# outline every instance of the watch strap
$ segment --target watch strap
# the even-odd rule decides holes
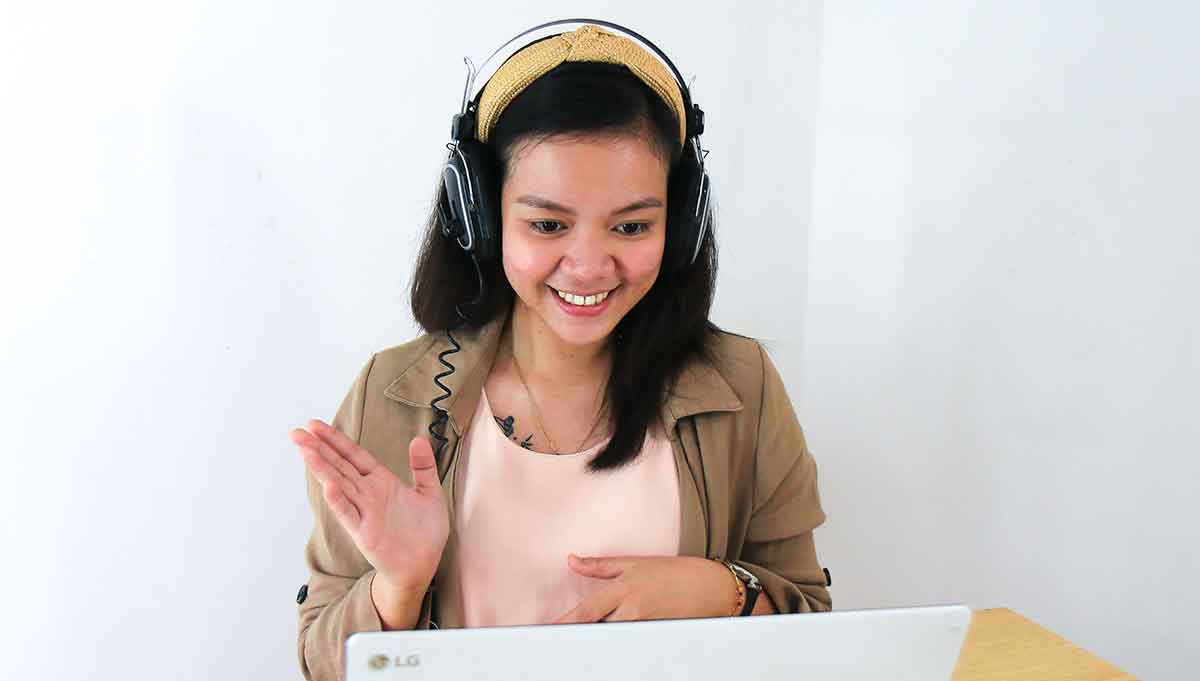
[[[745,603],[739,616],[746,616],[751,615],[758,597],[761,592],[761,587],[757,588],[746,587],[746,592]]]

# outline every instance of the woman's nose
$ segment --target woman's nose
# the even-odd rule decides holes
[[[606,277],[616,270],[612,240],[606,238],[605,230],[597,228],[584,228],[575,230],[574,238],[570,240],[565,253],[567,268],[571,273],[586,281],[592,279]]]

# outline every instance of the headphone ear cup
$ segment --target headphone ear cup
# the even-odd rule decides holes
[[[668,190],[670,196],[669,205],[667,253],[672,270],[682,269],[693,262],[707,224],[708,200],[708,177],[693,154],[685,152],[672,173]]]
[[[470,225],[472,233],[472,251],[478,261],[488,261],[498,256],[501,221],[499,201],[499,164],[491,148],[474,140],[461,140],[458,145],[459,152],[466,165],[466,175],[471,183],[473,203],[470,210]]]
[[[700,169],[700,181],[696,184],[697,194],[695,203],[691,204],[696,212],[696,223],[695,232],[686,255],[688,264],[694,263],[699,254],[700,247],[712,226],[713,212],[712,200],[713,198],[711,182],[706,170]]]
[[[437,209],[441,233],[445,238],[459,241],[460,247],[467,249],[469,235],[465,232],[467,211],[470,201],[466,168],[458,153],[452,149],[442,169],[442,190],[438,198]]]

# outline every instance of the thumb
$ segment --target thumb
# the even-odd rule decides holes
[[[573,570],[582,575],[598,578],[613,578],[623,574],[623,567],[614,559],[610,557],[582,557],[570,552],[568,559],[568,563]]]
[[[410,441],[409,452],[410,466],[414,488],[418,491],[429,489],[441,494],[442,490],[432,446],[426,437],[415,437]]]

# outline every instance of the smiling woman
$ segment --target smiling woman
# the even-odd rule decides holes
[[[299,661],[308,678],[337,678],[345,639],[355,631],[764,614],[831,609],[826,577],[817,559],[811,530],[823,522],[815,467],[781,378],[758,341],[720,329],[709,320],[718,264],[700,142],[704,120],[677,72],[634,41],[590,24],[534,42],[512,54],[454,123],[456,135],[410,284],[412,313],[426,333],[409,342],[379,351],[367,362],[333,420],[292,432],[310,470],[308,491],[317,523],[305,554],[312,574],[300,614]],[[444,416],[437,451],[422,433],[434,412]]]

